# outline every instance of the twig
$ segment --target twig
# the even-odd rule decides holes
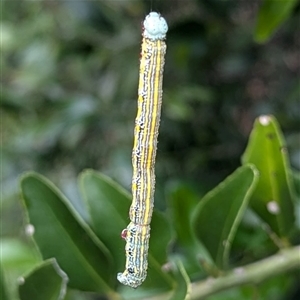
[[[254,263],[247,265],[243,267],[239,267],[229,272],[225,273],[222,277],[214,278],[209,278],[203,281],[192,283],[191,290],[191,299],[195,299],[199,300],[211,295],[230,288],[247,284],[258,284],[265,280],[275,276],[281,274],[294,270],[300,270],[300,246],[296,246],[291,248],[282,250],[278,253],[272,256]],[[163,300],[168,299],[171,294],[167,293],[168,294],[161,294],[151,298],[146,299],[148,300]]]

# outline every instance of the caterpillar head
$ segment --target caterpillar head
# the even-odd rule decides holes
[[[166,38],[166,34],[168,30],[168,26],[166,21],[159,13],[155,12],[150,12],[146,17],[143,24],[144,28],[143,35],[146,38],[153,40],[162,40]]]

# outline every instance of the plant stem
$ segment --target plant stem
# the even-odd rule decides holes
[[[300,270],[300,246],[296,246],[291,248],[282,250],[276,254],[267,258],[245,266],[234,269],[217,278],[207,278],[206,280],[197,282],[191,284],[191,290],[190,299],[200,300],[208,296],[230,288],[240,286],[246,284],[258,284],[267,279],[293,270]],[[151,298],[146,299],[148,300],[164,300],[170,298],[171,293],[166,294],[161,294]]]

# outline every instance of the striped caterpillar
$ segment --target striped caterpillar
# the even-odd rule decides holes
[[[122,284],[136,288],[146,279],[148,264],[148,253],[150,234],[150,225],[154,203],[155,179],[155,162],[157,146],[157,142],[161,111],[163,71],[165,58],[166,48],[165,38],[168,27],[165,19],[155,12],[151,12],[145,19],[143,25],[143,37],[141,51],[138,96],[138,106],[137,115],[135,120],[134,139],[134,144],[132,154],[133,175],[132,182],[132,194],[133,198],[129,213],[130,222],[126,229],[123,230],[121,235],[126,241],[125,252],[126,250],[126,264],[124,273],[118,273],[117,278]]]

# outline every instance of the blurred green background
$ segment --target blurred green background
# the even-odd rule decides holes
[[[17,241],[24,238],[24,221],[19,198],[18,178],[25,170],[36,170],[51,179],[69,198],[78,210],[84,210],[79,198],[76,177],[84,168],[93,168],[110,176],[129,190],[131,182],[131,154],[136,106],[141,30],[141,22],[151,7],[150,1],[124,0],[116,1],[2,1],[1,38],[1,85],[1,133],[2,139],[1,156],[1,234],[3,240]],[[156,169],[157,180],[156,205],[163,211],[166,207],[164,194],[167,187],[176,182],[185,182],[193,186],[202,194],[209,190],[238,167],[255,117],[262,114],[273,114],[280,123],[287,141],[292,167],[300,171],[300,155],[299,50],[300,44],[299,25],[300,5],[296,5],[286,20],[268,41],[262,45],[255,41],[255,35],[260,1],[169,0],[152,2],[152,9],[161,12],[168,22],[167,51],[164,79],[163,111],[159,139]]]

